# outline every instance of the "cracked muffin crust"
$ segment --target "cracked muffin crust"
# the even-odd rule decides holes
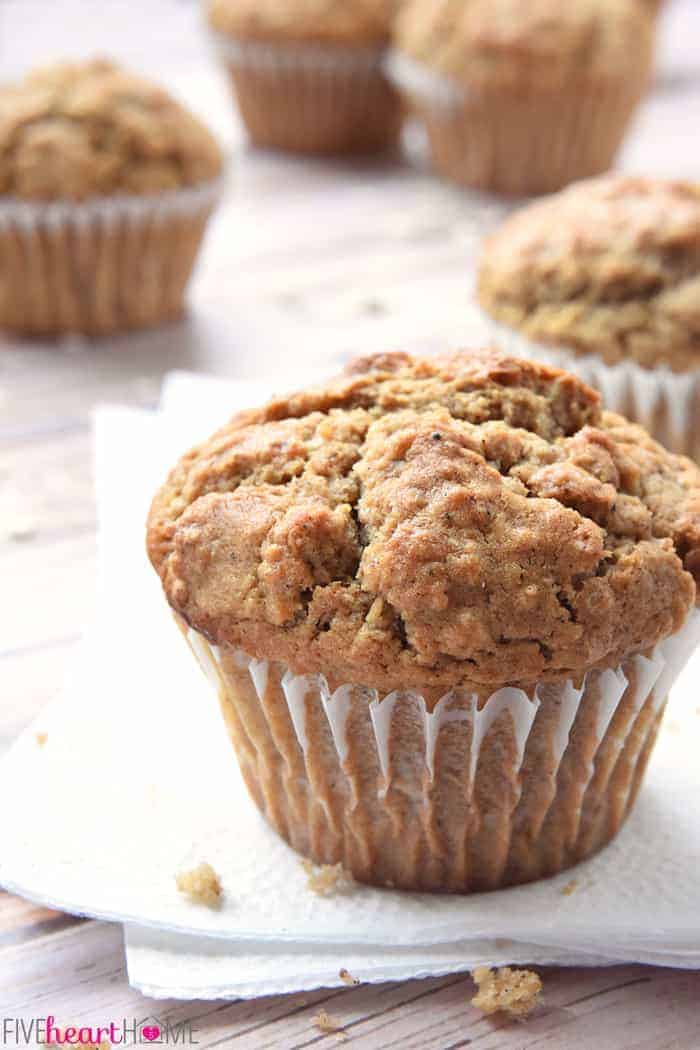
[[[559,194],[526,207],[512,215],[485,244],[479,269],[478,294],[481,305],[492,317],[540,343],[558,345],[578,353],[594,353],[610,365],[632,359],[649,370],[663,364],[678,372],[700,369],[700,184],[625,176],[611,176],[579,183]]]
[[[202,184],[215,178],[222,170],[222,157],[217,143],[205,126],[170,96],[165,90],[102,59],[75,64],[59,64],[31,73],[23,81],[0,89],[0,195],[33,201],[78,200],[122,194],[145,195]]]
[[[213,643],[231,645],[255,657],[282,661],[296,673],[323,672],[331,685],[355,681],[384,691],[414,687],[433,697],[456,685],[493,688],[575,677],[595,666],[616,666],[626,655],[646,651],[681,627],[695,601],[700,568],[700,471],[688,460],[668,454],[640,428],[600,408],[598,394],[569,374],[489,350],[422,359],[403,354],[379,355],[356,362],[349,374],[313,389],[238,415],[212,438],[183,457],[153,501],[148,524],[148,550],[173,609]]]
[[[290,0],[211,0],[208,9],[209,22],[214,29],[242,40],[296,43],[313,43],[359,45],[383,43],[388,41],[393,13],[400,0]]]
[[[621,70],[649,66],[653,41],[652,24],[644,4],[636,0],[580,0],[568,5],[556,0],[432,0],[411,0],[399,15],[395,36],[396,46],[404,53],[444,75],[483,84],[522,82],[570,85],[572,78],[603,75],[618,78]]]

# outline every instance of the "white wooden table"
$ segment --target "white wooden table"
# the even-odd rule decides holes
[[[0,752],[58,690],[91,608],[95,559],[95,518],[91,472],[90,409],[100,400],[154,406],[163,374],[176,367],[230,376],[269,376],[273,386],[285,374],[323,365],[330,371],[354,351],[455,345],[475,337],[469,306],[471,267],[479,235],[496,221],[503,205],[442,186],[424,172],[393,160],[350,165],[311,163],[253,153],[245,148],[221,77],[210,63],[195,3],[190,0],[85,3],[75,0],[0,0],[0,68],[5,78],[64,54],[108,53],[165,81],[214,125],[232,155],[227,200],[210,234],[192,290],[190,316],[170,329],[99,345],[27,346],[0,340],[0,574],[2,597],[0,648]],[[640,967],[545,971],[546,1009],[525,1027],[486,1020],[470,1007],[471,981],[460,977],[316,993],[235,1004],[150,1003],[127,987],[119,928],[52,913],[0,894],[0,1018],[54,1015],[64,1023],[98,1023],[108,1017],[191,1019],[200,1046],[277,1047],[333,1046],[340,1037],[320,1033],[311,1022],[321,1006],[340,1020],[353,1047],[494,1048],[566,1047],[570,1050],[691,1050],[700,1046],[700,974]],[[619,163],[628,170],[700,177],[700,4],[695,0],[675,0],[664,26],[656,91],[643,108]]]

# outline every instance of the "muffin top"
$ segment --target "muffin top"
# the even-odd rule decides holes
[[[219,175],[222,165],[221,153],[211,133],[163,89],[102,59],[78,64],[59,64],[32,73],[18,84],[0,88],[0,195],[43,201],[63,199],[76,200],[120,194],[150,194],[200,184]]]
[[[398,49],[442,74],[458,79],[501,84],[527,79],[529,83],[568,84],[578,76],[625,76],[633,68],[647,69],[651,63],[653,39],[652,20],[644,5],[637,0],[575,0],[569,4],[557,0],[410,0],[397,19],[395,41]]]
[[[210,0],[208,11],[209,21],[214,29],[242,40],[281,43],[313,43],[355,45],[360,46],[386,42],[389,37],[393,14],[403,0]]]
[[[610,176],[583,182],[514,213],[484,245],[478,277],[478,295],[482,306],[491,316],[541,343],[564,346],[580,353],[594,352],[610,364],[629,359],[649,368],[664,364],[679,372],[700,368],[700,184],[620,176]]]
[[[450,687],[492,688],[576,676],[590,667],[615,665],[632,652],[642,652],[680,628],[694,603],[700,571],[700,471],[691,461],[666,452],[639,427],[601,409],[598,394],[568,373],[487,350],[420,360],[401,353],[361,359],[350,373],[327,384],[238,415],[212,438],[183,457],[154,499],[148,523],[148,551],[173,609],[214,643],[234,646],[255,657],[281,660],[298,673],[323,672],[333,687],[349,681],[385,691],[415,686],[433,703]]]

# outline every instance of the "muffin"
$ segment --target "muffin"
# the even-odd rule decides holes
[[[250,795],[275,829],[296,849],[319,864],[341,864],[360,881],[413,890],[484,891],[553,874],[597,851],[618,831],[635,798],[672,682],[698,639],[700,615],[694,610],[700,566],[700,472],[690,461],[668,453],[639,427],[601,409],[599,395],[570,374],[489,350],[421,360],[402,354],[372,356],[329,384],[243,413],[181,460],[154,499],[148,525],[148,551],[175,617],[205,669],[216,677],[223,712]]]
[[[410,0],[398,18],[389,70],[411,106],[425,122],[435,168],[451,180],[477,188],[518,195],[553,191],[576,179],[597,174],[609,168],[634,111],[651,77],[653,41],[653,22],[640,0],[578,0],[567,5],[555,0]]]
[[[217,144],[206,128],[162,89],[103,60],[59,65],[30,74],[22,83],[0,89],[0,326],[24,335],[44,336],[74,333],[97,336],[171,320],[182,312],[184,293],[217,192],[223,162]]]
[[[398,0],[210,0],[208,15],[216,46],[229,73],[240,112],[252,141],[259,146],[312,154],[362,153],[385,149],[397,142],[401,121],[399,98],[382,71],[382,59],[389,37],[392,14]]]
[[[478,298],[485,313],[490,336],[506,349],[568,368],[601,390],[607,406],[642,424],[670,449],[700,459],[700,184],[623,176],[610,176],[581,183],[559,194],[514,213],[484,245],[478,273]]]

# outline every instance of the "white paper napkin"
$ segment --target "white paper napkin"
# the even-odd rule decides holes
[[[682,677],[634,815],[615,843],[591,861],[555,879],[473,898],[405,894],[357,886],[348,894],[323,899],[310,892],[297,856],[267,827],[247,798],[211,691],[168,616],[158,583],[143,552],[143,524],[151,494],[176,455],[236,408],[261,398],[260,385],[227,384],[175,375],[165,388],[163,417],[111,408],[98,413],[96,435],[101,563],[99,612],[66,693],[23,735],[0,766],[0,792],[13,802],[0,812],[0,885],[39,901],[71,911],[129,922],[127,942],[131,980],[155,994],[238,995],[299,989],[337,983],[340,965],[364,979],[380,980],[468,968],[480,961],[576,962],[639,961],[700,967],[700,824],[695,805],[700,787],[697,659]],[[187,903],[175,890],[174,872],[199,858],[210,861],[222,877],[226,900],[218,912]],[[577,886],[571,894],[561,892],[573,878]],[[36,733],[48,734],[43,747]]]
[[[340,977],[341,968],[362,984],[438,976],[469,971],[481,965],[498,966],[507,964],[572,965],[572,952],[504,940],[467,940],[453,944],[402,948],[384,946],[371,949],[350,944],[343,947],[323,945],[276,945],[223,941],[217,938],[191,937],[141,927],[127,926],[125,940],[130,983],[144,994],[154,998],[206,999],[217,998],[255,998],[260,996],[343,986],[348,983]],[[574,962],[579,966],[615,965],[614,959],[577,953]]]

